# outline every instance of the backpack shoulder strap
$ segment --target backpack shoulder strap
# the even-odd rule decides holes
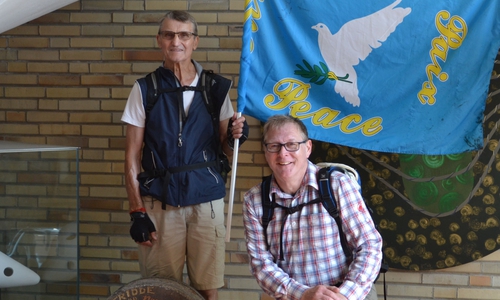
[[[207,109],[207,110],[211,116],[212,120],[214,124],[214,129],[217,129],[217,133],[219,131],[217,126],[216,125],[218,120],[218,116],[216,114],[214,107],[214,102],[212,98],[211,91],[211,80],[213,72],[204,70],[201,72],[201,76],[199,80],[199,84],[201,85],[201,89],[200,89],[202,93],[204,102]]]
[[[157,81],[157,75],[158,75],[155,70],[154,72],[149,73],[145,78],[147,87],[146,98],[146,104],[145,108],[146,118],[146,124],[148,119],[150,112],[156,103],[159,97]]]
[[[330,173],[334,170],[341,172],[352,178],[354,180],[361,186],[360,178],[358,172],[353,168],[347,165],[340,163],[319,163],[316,164],[322,168],[319,173],[327,171],[322,171],[323,169],[328,170],[328,176],[323,174],[330,180]],[[324,190],[332,196],[330,197],[326,197],[323,195],[322,199],[324,199],[323,203],[325,206],[325,202],[330,208],[334,206],[338,217],[338,210],[336,207],[336,201],[331,202],[329,199],[334,200],[334,196],[331,192],[331,185],[328,181],[327,187],[323,182],[323,187],[318,183],[320,187],[320,195]],[[346,240],[343,236],[344,242],[342,242],[342,235],[343,235],[340,221],[340,217],[335,218],[339,228],[339,232],[341,235],[341,243],[345,254],[347,249],[348,249]],[[380,272],[378,273],[386,273],[389,268],[387,261],[385,260],[385,256],[383,253],[383,257]],[[366,205],[371,217],[373,213],[370,207]],[[352,257],[352,252],[348,254]],[[349,256],[346,254],[347,258]],[[333,208],[330,209],[334,210]]]
[[[158,69],[148,74],[147,74],[145,78],[147,90],[146,97],[146,107],[145,105],[146,121],[147,121],[150,112],[158,101],[160,94],[165,93],[177,92],[177,98],[182,97],[182,92],[186,90],[194,90],[194,91],[198,90],[197,88],[188,86],[181,86],[174,88],[165,88],[161,89],[158,84],[158,80],[161,75]]]
[[[213,84],[215,79],[219,83],[223,82],[226,86],[230,81],[215,73],[211,70],[202,70],[198,86],[198,90],[201,91],[203,100],[209,114],[210,114],[213,125],[215,144],[217,147],[217,152],[219,163],[217,167],[225,183],[226,182],[228,174],[231,170],[231,167],[227,158],[223,151],[222,145],[220,141],[220,130],[219,126],[220,118],[220,112],[222,104],[225,98],[221,101],[214,96]]]
[[[330,175],[332,171],[337,170],[338,167],[330,166],[326,167],[323,167],[319,170],[317,178],[321,202],[330,215],[335,219],[339,232],[339,236],[344,254],[349,261],[352,257],[352,251],[349,249],[345,235],[342,228],[342,223],[339,215],[339,211],[337,205],[335,197],[331,189]]]
[[[267,242],[267,228],[273,216],[274,212],[274,208],[270,199],[271,195],[270,194],[270,189],[272,177],[270,174],[269,176],[263,177],[263,180],[261,184],[261,199],[263,212],[262,217],[262,225],[266,243],[269,248],[269,244]]]
[[[213,72],[213,70],[208,70],[202,69],[202,76],[206,78],[201,82],[205,85],[203,89],[208,97],[214,97],[214,95],[224,95],[224,96],[228,94],[232,84],[232,81],[224,77]],[[212,100],[213,102],[213,108],[215,109],[215,113],[219,113],[222,106],[225,100],[225,97],[219,97],[221,98]]]

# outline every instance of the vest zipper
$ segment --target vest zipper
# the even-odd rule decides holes
[[[155,180],[155,177],[151,177],[146,179],[143,185],[149,190],[150,188],[150,183]],[[154,155],[153,151],[150,151],[152,160],[153,170],[156,170],[157,168],[155,161]]]
[[[210,167],[207,167],[207,169],[212,176],[213,176],[216,181],[216,183],[220,183],[219,182],[217,175],[214,172]],[[208,156],[207,158],[206,150],[203,151],[203,156],[206,163],[208,160]]]

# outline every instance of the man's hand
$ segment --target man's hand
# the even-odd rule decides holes
[[[234,149],[234,140],[239,138],[240,142],[239,140],[240,145],[244,143],[247,140],[249,132],[249,129],[244,116],[237,118],[237,114],[235,112],[233,116],[233,117],[229,119],[227,131],[227,136],[228,144],[231,149]]]
[[[340,295],[340,290],[338,287],[332,286],[319,285],[309,289],[302,295],[301,300],[347,300],[347,298],[341,294]]]
[[[133,222],[130,229],[130,234],[132,238],[135,242],[145,246],[151,247],[153,245],[152,242],[157,240],[156,229],[153,223],[147,214],[143,212],[134,212],[130,214],[132,222]]]

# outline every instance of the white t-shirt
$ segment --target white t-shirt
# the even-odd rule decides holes
[[[136,81],[129,95],[121,120],[126,123],[139,127],[144,128],[146,115],[143,103],[142,95],[140,87]],[[221,108],[219,119],[224,120],[233,117],[234,111],[228,94]],[[187,117],[189,108],[193,100],[194,96],[194,91],[185,91],[183,94],[184,109]],[[196,86],[199,78],[197,73],[191,85],[192,86]]]

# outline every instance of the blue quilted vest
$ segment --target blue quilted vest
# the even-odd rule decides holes
[[[150,111],[146,120],[142,158],[142,167],[144,171],[139,177],[141,195],[149,195],[161,201],[163,209],[167,205],[180,207],[202,203],[223,198],[226,192],[225,183],[220,173],[218,158],[219,137],[215,138],[214,122],[207,108],[201,91],[197,90],[187,116],[184,113],[182,97],[178,82],[171,70],[160,67],[156,71],[159,93],[158,99]],[[231,81],[217,75],[212,82],[210,92],[213,100],[214,115],[219,122],[220,109],[230,88]],[[141,88],[144,106],[147,107],[147,83],[145,78],[140,78],[138,82]]]

